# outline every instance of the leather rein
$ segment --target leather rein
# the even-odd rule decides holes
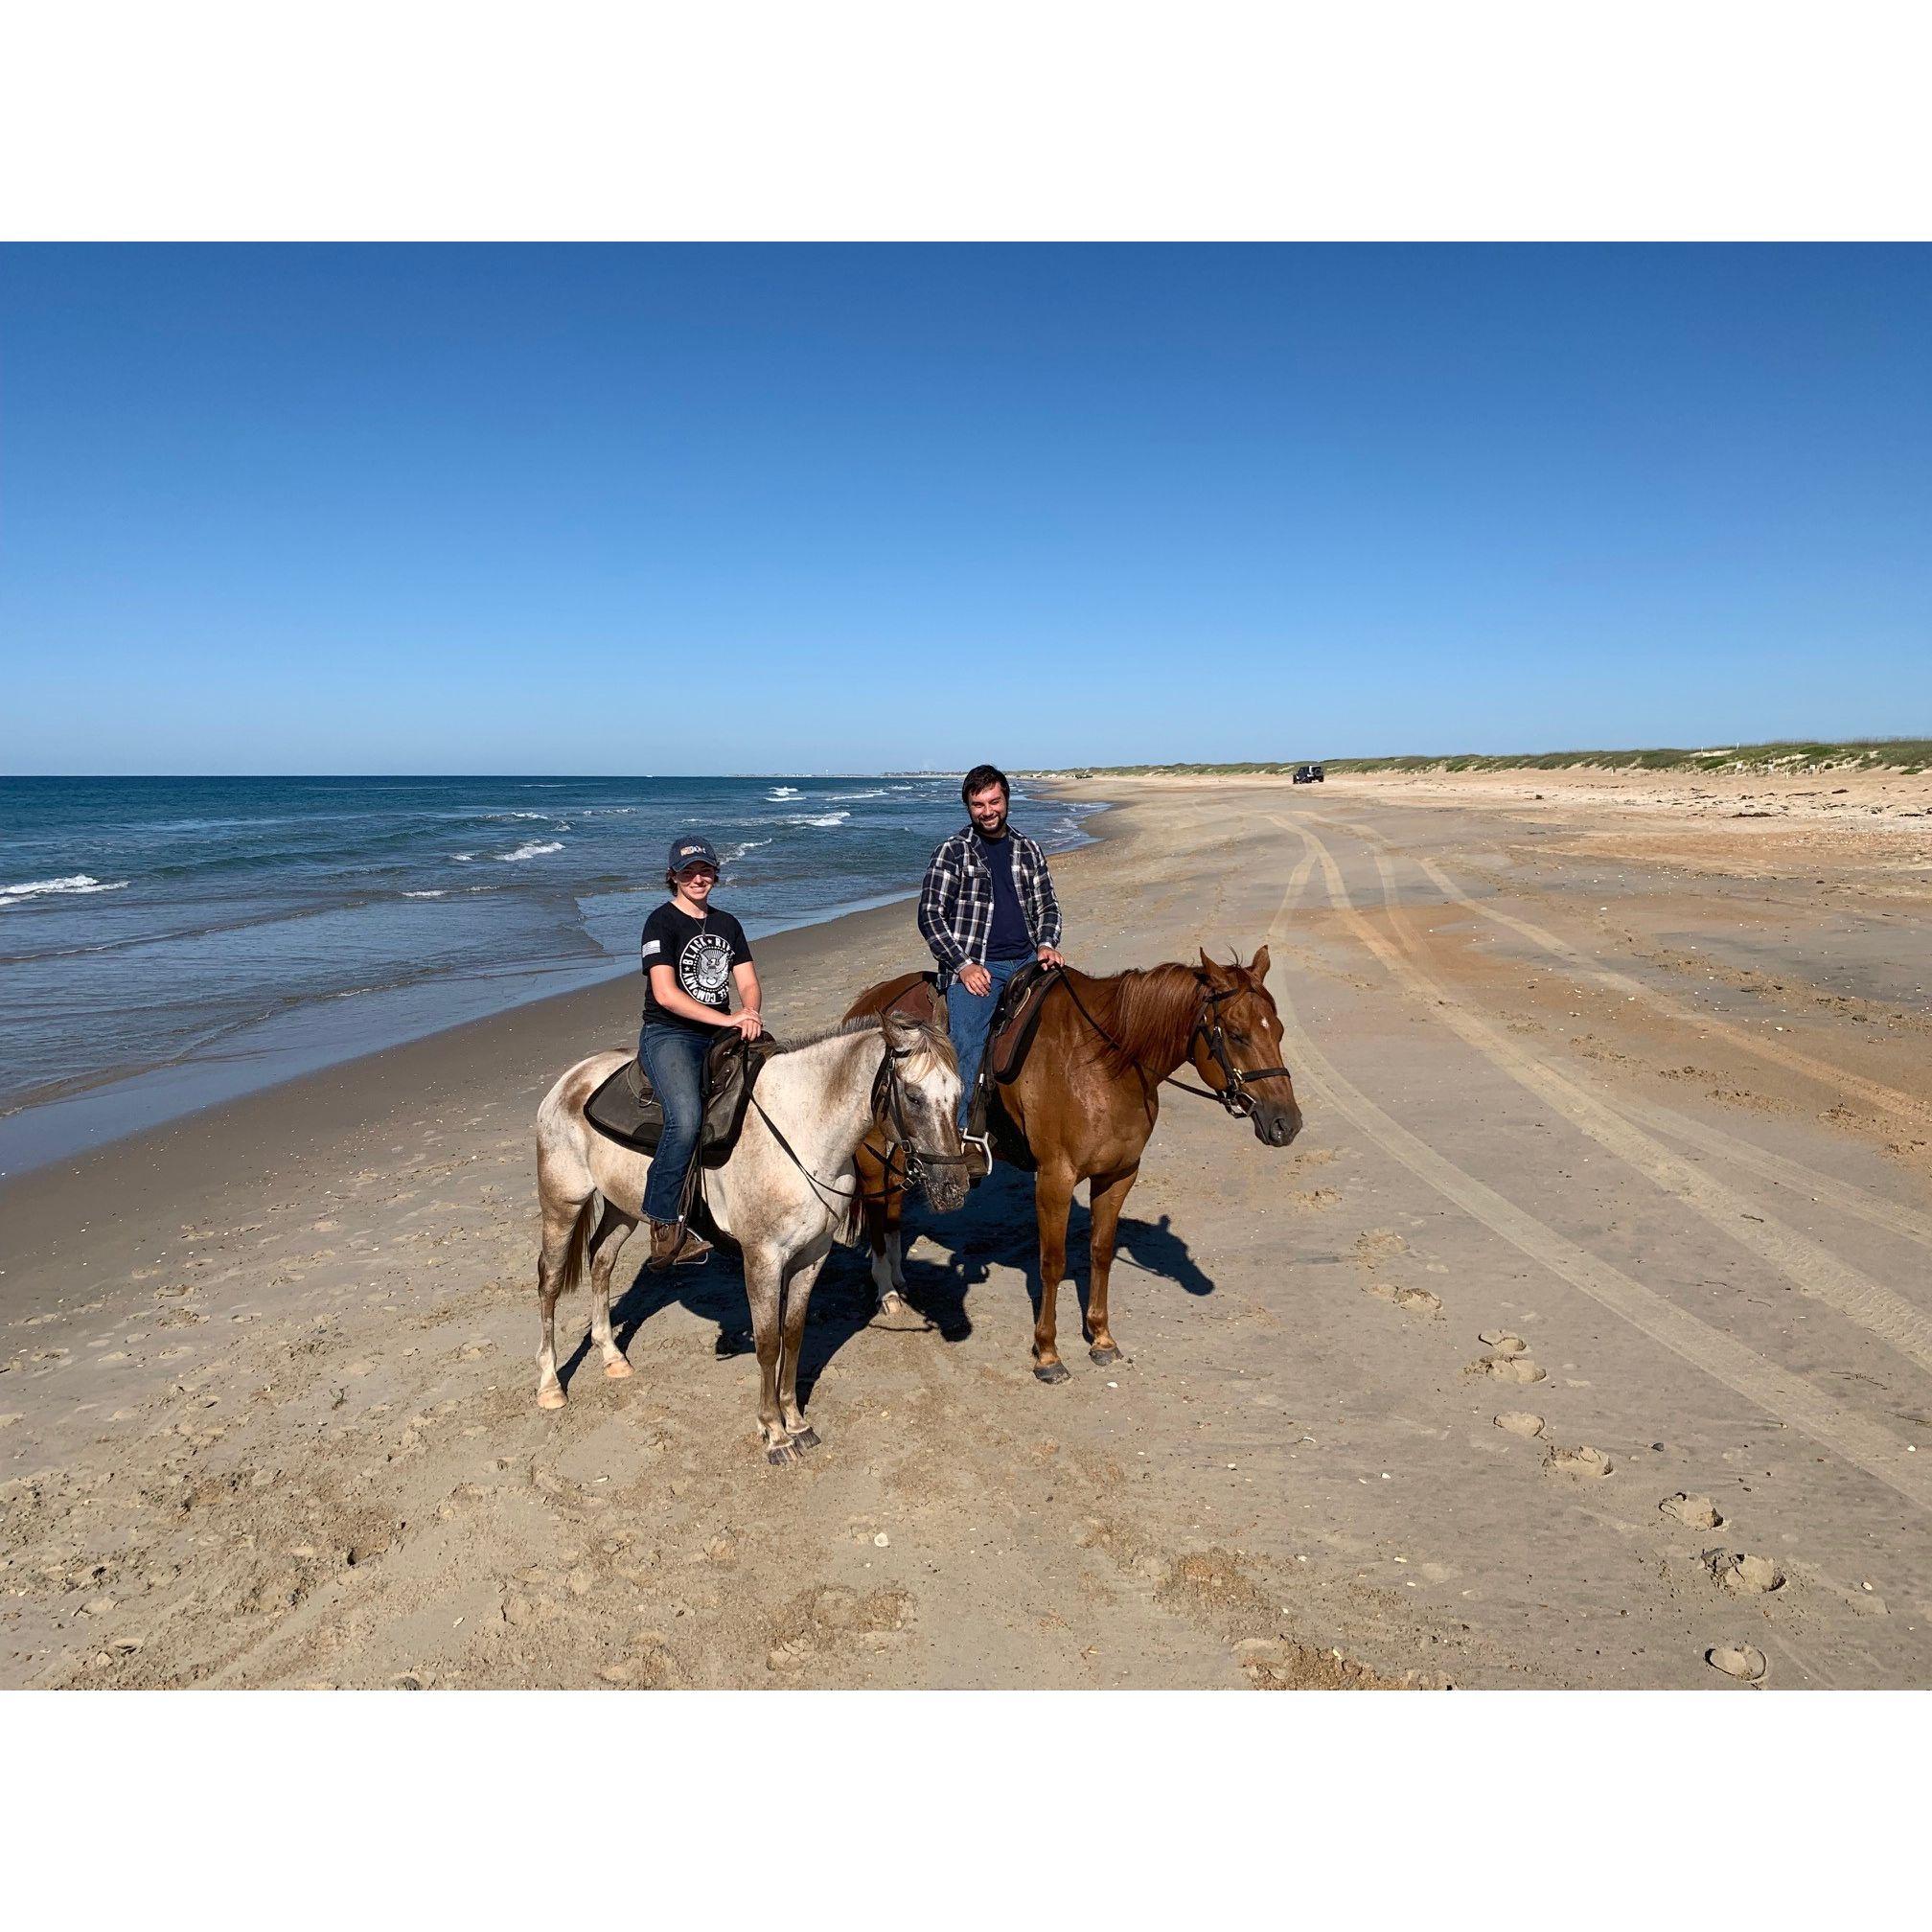
[[[1234,998],[1244,988],[1208,989],[1204,982],[1203,998],[1187,1046],[1190,1059],[1196,1043],[1204,1039],[1227,1084],[1220,1090],[1194,1086],[1167,1074],[1155,1083],[1170,1085],[1184,1092],[1217,1101],[1231,1116],[1247,1118],[1254,1111],[1254,1097],[1246,1091],[1248,1083],[1270,1077],[1293,1078],[1285,1065],[1241,1070],[1233,1065],[1228,1051],[1225,1032],[1218,1009],[1222,1001]],[[1090,1013],[1064,970],[1058,976],[1079,1014],[1098,1035],[1132,1063],[1144,1080],[1145,1069]]]

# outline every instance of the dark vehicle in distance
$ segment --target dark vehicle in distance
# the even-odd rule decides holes
[[[1292,782],[1298,784],[1325,782],[1324,768],[1318,764],[1304,764],[1298,767],[1294,772]]]

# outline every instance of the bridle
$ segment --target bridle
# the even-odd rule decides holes
[[[785,1154],[819,1193],[845,1201],[881,1201],[894,1185],[908,1192],[926,1184],[928,1168],[966,1164],[967,1156],[920,1149],[908,1121],[904,1081],[898,1066],[918,1048],[894,1046],[886,1042],[886,1055],[872,1085],[871,1101],[875,1122],[883,1112],[887,1116],[889,1129],[885,1149],[874,1148],[869,1134],[861,1144],[885,1166],[885,1186],[879,1194],[836,1185],[812,1173],[759,1100],[754,1087],[747,1096]]]
[[[1213,989],[1203,980],[1203,997],[1188,1042],[1188,1056],[1191,1060],[1196,1044],[1205,1039],[1209,1052],[1224,1077],[1224,1087],[1219,1090],[1195,1086],[1167,1074],[1158,1081],[1197,1096],[1215,1100],[1233,1117],[1248,1118],[1254,1112],[1255,1097],[1247,1092],[1248,1083],[1277,1076],[1292,1079],[1292,1073],[1284,1065],[1244,1070],[1234,1066],[1229,1053],[1224,1025],[1219,1010],[1221,1003],[1237,996],[1244,988],[1235,987]],[[1069,978],[1063,973],[1060,979],[1085,1022],[1145,1076],[1145,1070],[1088,1011]]]
[[[1223,1074],[1225,1085],[1221,1091],[1187,1087],[1184,1083],[1169,1080],[1184,1090],[1218,1099],[1230,1115],[1246,1118],[1253,1114],[1255,1101],[1246,1090],[1249,1082],[1278,1076],[1293,1079],[1285,1065],[1241,1070],[1233,1065],[1228,1051],[1224,1028],[1218,1009],[1221,1002],[1236,996],[1241,988],[1205,989],[1205,997],[1189,1041],[1190,1059],[1195,1042],[1206,1039],[1209,1051]]]
[[[869,1137],[861,1144],[880,1162],[884,1172],[882,1190],[876,1194],[861,1191],[860,1199],[881,1202],[894,1185],[907,1192],[927,1184],[929,1168],[966,1167],[970,1157],[963,1151],[954,1154],[920,1149],[906,1116],[904,1083],[896,1065],[917,1049],[888,1046],[871,1092],[875,1118],[886,1113],[891,1129],[885,1149],[875,1148]]]

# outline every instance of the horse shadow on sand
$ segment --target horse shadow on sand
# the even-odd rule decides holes
[[[1000,1267],[1024,1269],[1031,1316],[1037,1319],[1042,1294],[1032,1178],[1002,1164],[973,1191],[963,1208],[941,1218],[919,1205],[908,1207],[904,1229],[907,1316],[880,1316],[866,1248],[834,1248],[814,1288],[798,1378],[800,1401],[807,1403],[822,1370],[853,1338],[870,1326],[890,1330],[925,1327],[954,1345],[974,1332],[968,1299]],[[667,1271],[629,1270],[629,1245],[613,1278],[612,1330],[625,1351],[647,1322],[675,1303],[715,1327],[714,1353],[720,1361],[755,1353],[743,1272],[737,1255],[720,1249],[702,1268]],[[1174,1283],[1190,1296],[1208,1296],[1216,1288],[1164,1213],[1153,1222],[1134,1219],[1131,1199],[1117,1228],[1116,1265]],[[1084,1201],[1076,1198],[1070,1215],[1062,1311],[1073,1290],[1084,1322],[1091,1271],[1091,1215]],[[591,1346],[587,1333],[558,1369],[566,1390]],[[1134,1291],[1131,1277],[1116,1287]],[[628,1271],[633,1276],[617,1292]]]

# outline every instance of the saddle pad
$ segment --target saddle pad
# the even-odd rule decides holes
[[[735,1147],[757,1078],[766,1061],[781,1048],[768,1034],[749,1044],[731,1033],[713,1044],[706,1056],[704,1118],[700,1137],[699,1161],[709,1169],[722,1165]],[[601,1083],[585,1105],[586,1116],[600,1133],[634,1151],[654,1156],[662,1138],[663,1108],[634,1056]]]
[[[635,1057],[626,1062],[598,1086],[585,1104],[585,1113],[591,1125],[608,1138],[639,1153],[655,1154],[662,1134],[663,1120],[661,1107]]]

